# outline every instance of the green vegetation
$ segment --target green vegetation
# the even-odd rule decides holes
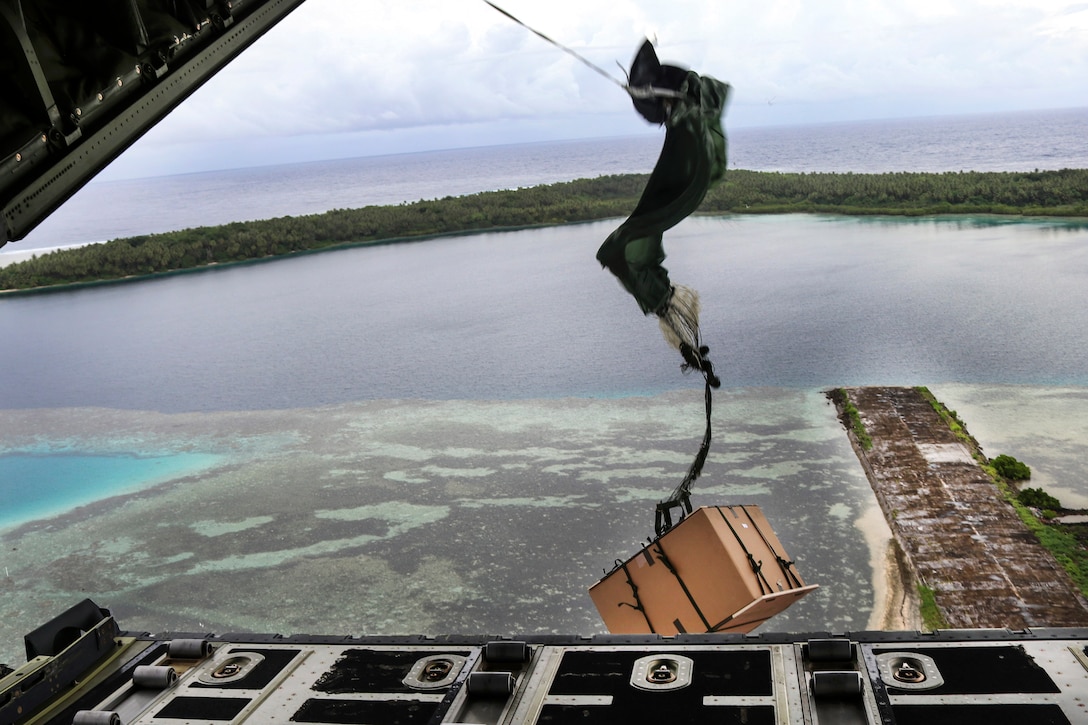
[[[1005,479],[1012,481],[1030,480],[1031,474],[1028,466],[1011,456],[1002,454],[991,460],[991,464],[996,472]]]
[[[751,213],[806,212],[865,214],[932,215],[950,213],[1067,216],[1088,216],[1088,170],[1017,172],[980,172],[856,174],[850,173],[773,173],[730,170],[723,183],[709,194],[702,209],[713,212],[740,211]]]
[[[845,389],[840,388],[830,391],[830,397],[839,407],[842,412],[842,423],[853,431],[855,437],[864,450],[871,450],[873,442],[864,425],[859,412],[850,399]]]
[[[954,413],[949,411],[924,387],[918,388],[961,440],[967,443],[982,468],[992,479],[1004,498],[1016,511],[1019,517],[1045,548],[1053,554],[1057,562],[1066,570],[1081,593],[1088,597],[1088,547],[1077,538],[1074,527],[1046,523],[1032,512],[1031,504],[1024,503],[1005,477],[1001,475],[991,461],[982,454],[979,446]],[[1046,496],[1049,500],[1043,509],[1046,519],[1054,518],[1054,508],[1060,508],[1060,503],[1052,497]],[[1030,499],[1035,494],[1027,494]],[[994,461],[1003,457],[999,455]],[[1012,457],[1004,456],[1014,461]]]
[[[1028,488],[1020,491],[1017,495],[1017,500],[1022,504],[1029,507],[1046,510],[1056,510],[1062,508],[1060,501],[1040,488]]]
[[[966,427],[956,411],[948,409],[936,399],[934,395],[924,386],[914,387],[929,403],[959,440],[967,443],[975,458],[981,463],[985,463],[984,459],[980,458],[979,447],[973,437],[967,432]]]
[[[554,224],[618,216],[629,213],[646,177],[612,176],[511,191],[502,191],[390,206],[331,211],[321,214],[231,224],[119,239],[69,250],[60,250],[0,269],[0,289],[25,289],[52,285],[107,280],[169,272],[222,263],[247,261],[356,244],[385,243],[455,234],[460,232]]]
[[[248,261],[350,245],[393,242],[477,231],[570,223],[625,216],[633,210],[647,177],[643,175],[616,175],[507,191],[498,191],[390,206],[334,210],[323,214],[238,223],[120,239],[70,250],[60,250],[0,269],[0,290],[17,290],[136,277],[197,268],[213,264]],[[1088,217],[1088,169],[1062,171],[856,174],[729,171],[724,182],[710,192],[700,210],[704,213],[773,213],[800,212],[919,215],[948,214],[1002,214]]]
[[[1007,502],[1014,507],[1020,519],[1035,535],[1042,545],[1052,553],[1059,564],[1068,572],[1074,583],[1083,595],[1088,596],[1088,548],[1077,538],[1076,527],[1069,527],[1058,524],[1048,524],[1033,513],[1032,508],[1042,503],[1044,519],[1052,519],[1056,514],[1054,509],[1061,507],[1058,500],[1039,489],[1026,489],[1018,495],[1010,484],[996,470],[993,466],[987,464],[982,467],[991,476]],[[1026,494],[1027,501],[1020,499]]]
[[[1078,539],[1071,528],[1058,524],[1048,524],[1034,515],[1028,506],[1020,502],[1007,483],[1000,479],[995,479],[1005,498],[1016,510],[1020,518],[1039,540],[1054,556],[1057,561],[1070,575],[1074,583],[1083,595],[1088,596],[1088,550]]]
[[[934,631],[939,629],[943,629],[948,627],[946,619],[936,603],[935,591],[931,588],[920,583],[917,587],[920,598],[920,612],[922,619],[922,623],[924,631]]]

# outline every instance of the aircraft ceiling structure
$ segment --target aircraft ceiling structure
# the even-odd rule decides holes
[[[0,202],[4,231],[0,246],[22,238],[194,91],[305,0],[0,0]]]

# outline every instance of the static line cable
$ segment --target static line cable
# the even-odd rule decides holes
[[[482,0],[487,4],[500,13],[554,46],[569,54],[611,82],[617,85],[634,98],[643,98],[662,97],[681,98],[682,94],[674,90],[650,86],[640,87],[632,87],[627,83],[621,82],[607,72],[572,49],[560,43],[525,23],[510,13],[489,0]]]
[[[694,345],[683,342],[678,346],[685,362],[681,370],[688,372],[693,369],[699,370],[706,380],[705,393],[706,427],[703,440],[693,463],[683,481],[673,492],[669,499],[658,503],[655,515],[655,531],[659,538],[673,526],[672,509],[679,509],[678,518],[681,522],[692,510],[690,492],[694,482],[700,475],[709,451],[711,440],[711,388],[719,388],[720,381],[713,371],[713,366],[706,356],[709,351],[699,340],[697,327],[693,330],[677,330],[670,319],[661,318],[671,326],[679,340],[693,339]],[[626,70],[620,66],[626,77],[626,82],[622,82],[575,51],[527,24],[490,0],[482,0],[490,7],[547,42],[569,54],[600,75],[621,88],[633,99],[670,98],[675,99],[684,98],[685,94],[677,90],[650,85],[633,87]]]
[[[576,58],[584,64],[612,82],[625,89],[625,86],[607,72],[568,47],[561,44],[539,31],[528,25],[507,11],[488,0],[482,0],[487,4],[516,23],[548,42],[566,52]]]

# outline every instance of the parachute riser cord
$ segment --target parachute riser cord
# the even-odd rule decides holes
[[[704,393],[706,425],[703,439],[695,458],[684,479],[673,491],[669,498],[657,504],[655,514],[655,532],[659,538],[673,526],[672,511],[679,508],[678,524],[693,510],[690,500],[690,494],[694,483],[701,474],[710,448],[712,437],[712,389],[720,386],[720,379],[714,374],[712,362],[705,357],[709,351],[708,347],[700,345],[697,351],[686,343],[680,343],[680,351],[685,360],[682,370],[687,373],[692,369],[698,369],[703,375],[705,380]]]
[[[655,519],[655,530],[659,537],[673,527],[672,510],[679,508],[678,523],[691,513],[690,490],[694,482],[700,475],[709,451],[711,436],[711,389],[720,387],[720,382],[707,355],[709,350],[699,339],[696,309],[693,319],[688,319],[689,311],[681,311],[680,315],[662,314],[670,308],[668,301],[658,314],[664,330],[668,330],[675,340],[672,344],[678,348],[684,360],[682,371],[686,373],[694,369],[699,370],[705,378],[706,429],[702,443],[693,463],[684,479],[668,499],[657,504]],[[685,94],[675,89],[658,87],[653,85],[630,86],[630,75],[621,67],[626,77],[626,82],[622,82],[575,51],[527,24],[490,0],[482,0],[488,5],[512,21],[559,49],[567,53],[600,75],[621,88],[633,99],[669,98],[674,99],[684,98]],[[669,296],[675,295],[678,288],[673,288]]]
[[[634,98],[645,99],[658,97],[665,98],[682,98],[683,94],[671,89],[649,86],[631,87],[629,83],[621,82],[602,68],[587,59],[572,49],[558,42],[527,24],[510,13],[489,0],[482,0],[487,4],[503,15],[559,49],[567,53],[600,75],[618,86]]]

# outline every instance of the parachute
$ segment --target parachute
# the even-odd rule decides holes
[[[697,209],[710,187],[722,179],[727,166],[726,141],[720,120],[730,93],[730,86],[712,77],[659,62],[652,44],[646,39],[635,56],[627,84],[636,110],[648,121],[665,125],[666,134],[661,153],[634,211],[603,243],[597,253],[598,262],[611,271],[635,300],[644,314],[657,314],[667,340],[683,352],[682,343],[697,352],[701,346],[698,335],[698,295],[692,289],[673,285],[664,266],[663,234]]]
[[[651,123],[664,124],[667,132],[661,153],[633,213],[603,242],[596,255],[602,266],[610,270],[635,300],[645,315],[656,314],[666,341],[681,352],[684,372],[697,368],[704,376],[706,425],[703,440],[688,473],[669,498],[657,504],[655,528],[659,536],[673,527],[672,511],[677,508],[681,520],[691,512],[690,489],[702,471],[711,443],[712,389],[721,385],[707,356],[709,348],[702,344],[699,328],[700,298],[693,288],[673,284],[664,265],[663,233],[697,210],[711,186],[721,180],[727,167],[726,140],[720,121],[730,94],[730,86],[712,77],[669,65],[661,64],[650,40],[645,40],[633,60],[626,88],[638,113]]]

